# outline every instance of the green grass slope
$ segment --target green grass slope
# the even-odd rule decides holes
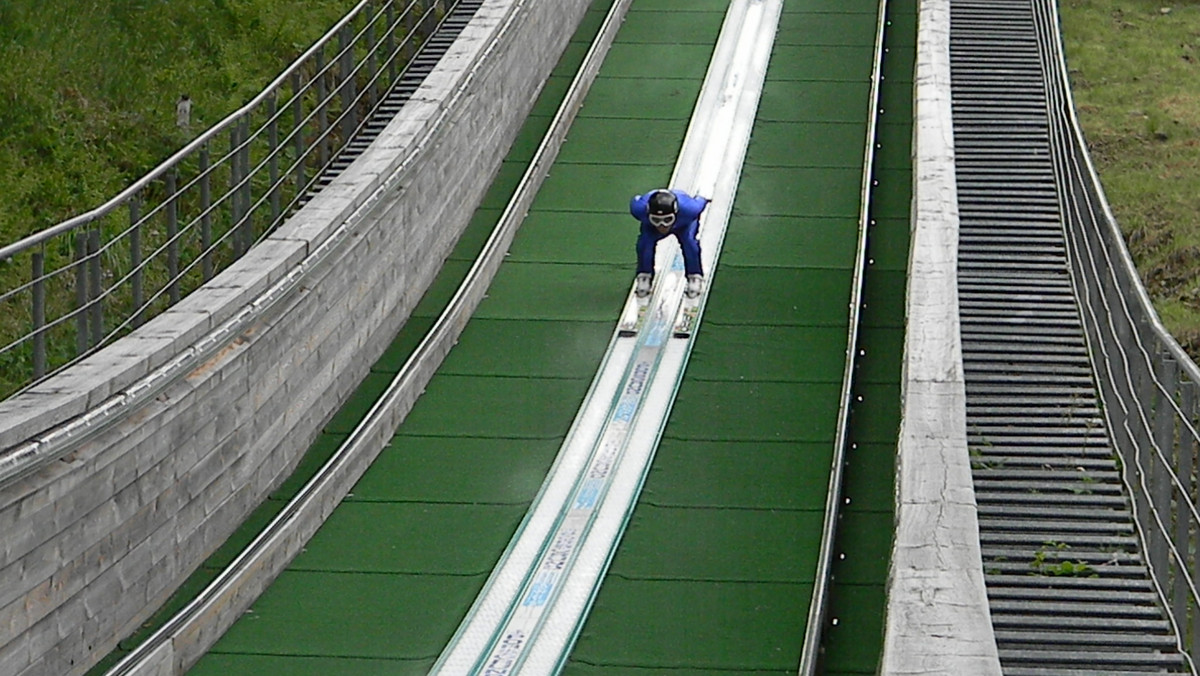
[[[1093,161],[1141,276],[1165,325],[1195,360],[1200,356],[1200,169],[1200,2],[1191,0],[1059,0],[1072,90]]]
[[[189,139],[245,103],[358,3],[354,0],[2,0],[0,4],[0,129],[0,241],[4,245],[103,203],[184,145]],[[193,101],[190,129],[176,127],[175,106],[183,93]]]

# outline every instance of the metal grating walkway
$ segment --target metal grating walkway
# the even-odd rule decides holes
[[[372,110],[369,116],[354,136],[321,172],[305,197],[300,203],[302,205],[327,186],[359,157],[378,137],[431,73],[483,4],[483,0],[455,0],[440,21],[437,30],[424,43],[387,94]]]
[[[959,279],[968,430],[987,588],[1003,672],[1009,676],[1055,674],[1125,674],[1187,671],[1143,561],[1129,506],[1099,404],[1070,277],[1049,149],[1043,75],[1031,0],[951,0],[951,68],[956,161],[960,212]]]

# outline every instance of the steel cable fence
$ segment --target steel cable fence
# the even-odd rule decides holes
[[[395,112],[388,100],[459,0],[363,0],[254,98],[102,206],[0,249],[0,399],[12,396],[128,334],[228,267],[299,208],[341,168],[354,140],[370,125]]]
[[[1119,228],[1109,208],[1075,116],[1062,48],[1055,0],[1035,0],[1045,64],[1052,147],[1067,238],[1073,281],[1078,295],[1105,414],[1122,469],[1149,569],[1194,674],[1195,668],[1189,653],[1200,644],[1200,593],[1197,588],[1200,536],[1200,514],[1196,506],[1200,486],[1196,474],[1200,432],[1200,370],[1162,325],[1146,293]]]

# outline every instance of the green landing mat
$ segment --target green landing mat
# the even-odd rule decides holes
[[[856,217],[775,216],[739,214],[731,223],[729,233],[723,246],[719,268],[737,266],[758,268],[769,267],[805,268],[810,272],[820,269],[853,269],[856,252],[858,226]]]
[[[684,126],[680,131],[681,138],[695,105],[699,92],[699,83],[692,80],[649,76],[646,81],[630,78],[599,77],[593,84],[588,94],[585,105],[578,114],[578,119],[613,118],[631,121],[630,133],[636,133],[638,121],[646,119],[674,119],[682,122]],[[674,157],[667,159],[673,165]]]
[[[835,562],[833,572],[836,579],[843,584],[872,584],[886,578],[890,559],[892,538],[880,536],[886,533],[890,534],[895,526],[891,508],[883,511],[868,510],[852,502],[841,511],[841,525],[843,536],[839,542],[840,558]]]
[[[591,212],[609,214],[627,214],[631,196],[666,184],[670,177],[674,161],[661,160],[655,165],[600,164],[556,164],[532,206],[532,210],[549,210],[567,212]]]
[[[684,129],[680,120],[673,118],[657,119],[649,118],[639,122],[637,133],[630,133],[630,125],[627,120],[597,117],[571,130],[556,159],[556,165],[577,164],[605,164],[665,166],[673,167],[673,158],[678,155]]]
[[[464,576],[483,575],[490,572],[525,510],[525,504],[505,505],[361,501],[352,499],[342,502],[322,527],[320,538],[314,538],[289,567],[293,571],[371,573],[438,574]],[[360,545],[364,542],[373,543],[369,548]]]
[[[621,543],[619,566],[614,566],[614,573],[622,577],[649,580],[762,583],[801,583],[811,580],[816,564],[819,541],[808,536],[820,530],[824,510],[789,510],[758,508],[729,509],[717,507],[663,507],[642,503],[628,526]]]
[[[564,438],[589,384],[588,380],[439,375],[431,381],[421,399],[421,405],[415,407],[400,429],[399,434],[534,439]],[[519,349],[513,345],[505,349]]]
[[[858,82],[869,79],[871,75],[871,58],[873,54],[873,46],[824,45],[811,43],[777,44],[773,51],[767,80]]]
[[[906,336],[904,327],[884,326],[864,326],[859,343],[860,356],[857,379],[861,383],[870,383],[893,384],[900,381],[901,358]]]
[[[685,507],[786,510],[823,510],[831,444],[824,442],[735,442],[665,439],[658,449],[640,503],[660,507]]]
[[[849,284],[852,274],[851,270],[800,269],[743,266],[719,266],[714,280],[707,306],[705,320],[726,323],[807,326],[846,326],[848,321]]]
[[[906,271],[902,270],[879,269],[873,271],[868,277],[864,286],[865,298],[861,321],[865,325],[874,327],[878,326],[899,327],[905,326],[907,277]]]
[[[698,582],[683,580],[647,580],[630,578],[620,573],[624,565],[619,553],[564,673],[574,673],[577,668],[599,665],[629,669],[615,673],[638,673],[632,668],[673,669],[678,674],[704,673],[708,670],[734,673],[796,669],[811,589],[810,584],[783,582]]]
[[[247,614],[224,635],[213,652],[359,658],[395,658],[418,660],[437,654],[470,605],[485,576],[371,573],[341,574],[285,570]],[[211,669],[206,658],[189,675],[222,673]]]
[[[688,378],[705,380],[841,383],[843,374],[842,358],[845,349],[846,331],[845,327],[779,326],[760,325],[754,326],[710,322],[705,324],[702,335],[698,335],[689,361]]]
[[[896,444],[892,441],[875,443],[868,442],[856,443],[846,454],[847,467],[843,485],[843,495],[850,500],[850,505],[857,509],[891,513],[894,508],[894,489]]]
[[[910,244],[909,226],[910,220],[906,217],[896,217],[892,218],[876,218],[875,223],[870,229],[868,235],[868,254],[870,263],[874,269],[905,272],[907,268]]]
[[[573,266],[600,263],[620,267],[631,280],[635,263],[635,243],[638,232],[638,223],[629,215],[628,204],[634,193],[630,192],[621,202],[604,211],[587,212],[579,211],[560,211],[541,208],[529,214],[521,228],[522,235],[509,251],[509,262],[561,263]]]
[[[795,674],[806,620],[828,482],[845,353],[851,278],[858,235],[869,74],[878,2],[788,1],[769,71],[720,262],[713,274],[702,327],[641,497],[564,674]],[[891,474],[868,470],[855,479],[854,491],[878,491]],[[865,429],[886,428],[888,419],[863,411]],[[883,377],[891,364],[881,360],[870,373]],[[895,350],[894,334],[879,349]]]
[[[767,167],[747,164],[742,170],[742,180],[735,203],[736,214],[776,216],[781,215],[843,217],[857,220],[861,199],[861,167]]]
[[[502,505],[526,504],[538,490],[561,445],[561,439],[512,439],[398,435],[386,447],[368,472],[356,485],[350,500],[363,501],[371,500]]]
[[[875,22],[871,20],[864,20],[862,14],[869,13],[872,20],[878,11],[878,3],[860,2],[845,2],[842,9],[854,8],[860,11],[836,13],[830,12],[804,11],[805,4],[789,0],[785,5],[785,10],[780,19],[776,40],[776,46],[804,45],[827,46],[845,46],[859,49],[872,47],[874,42]],[[818,4],[810,1],[809,7]]]
[[[753,137],[755,141],[748,150],[746,161],[749,165],[779,167],[808,167],[861,169],[865,152],[865,130],[860,124],[843,122],[812,122],[805,125],[808,132],[796,135],[793,122],[762,122],[756,125]]]
[[[470,322],[464,334],[470,334],[454,348],[443,363],[439,372],[450,375],[490,375],[520,377],[590,379],[599,367],[598,355],[602,355],[612,334],[612,319],[591,321],[538,321],[478,318]],[[497,345],[515,345],[521,349],[499,352],[493,348]]]
[[[574,265],[554,263],[525,263],[513,261],[503,266],[490,287],[488,297],[479,305],[474,316],[489,319],[561,320],[578,321],[612,321],[617,315],[628,291],[628,284],[631,277],[630,266],[597,264],[589,265]]]
[[[876,674],[883,637],[882,619],[885,615],[885,598],[878,584],[837,584],[833,590],[830,602],[833,617],[838,622],[826,631],[824,643],[826,656],[823,668],[825,674]],[[887,532],[889,543],[891,532],[890,528]]]
[[[810,122],[849,122],[865,126],[867,121],[869,85],[868,81],[858,82],[825,81],[820,82],[806,81],[777,81],[764,91],[760,100],[758,115],[760,121],[801,123]]]
[[[188,674],[223,676],[231,674],[274,674],[282,676],[386,676],[426,676],[434,662],[434,658],[401,659],[369,658],[342,658],[282,655],[224,654],[212,653],[205,657],[202,669],[194,670]]]
[[[697,44],[658,44],[626,41],[622,38],[613,44],[605,60],[603,74],[605,79],[626,79],[635,81],[622,83],[627,87],[635,88],[639,82],[645,82],[647,77],[646,64],[652,64],[662,73],[670,73],[670,78],[696,82],[702,81],[707,70],[713,47],[712,42]],[[672,21],[693,17],[709,17],[713,14],[690,13],[680,16],[671,15]],[[636,17],[629,17],[627,22],[636,22]]]
[[[685,380],[679,391],[669,422],[664,432],[666,438],[726,441],[814,441],[831,440],[834,431],[840,383],[799,383]]]

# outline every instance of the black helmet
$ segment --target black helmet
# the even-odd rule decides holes
[[[648,201],[648,213],[655,215],[676,214],[678,209],[678,202],[675,194],[668,190],[664,189],[654,190]]]

